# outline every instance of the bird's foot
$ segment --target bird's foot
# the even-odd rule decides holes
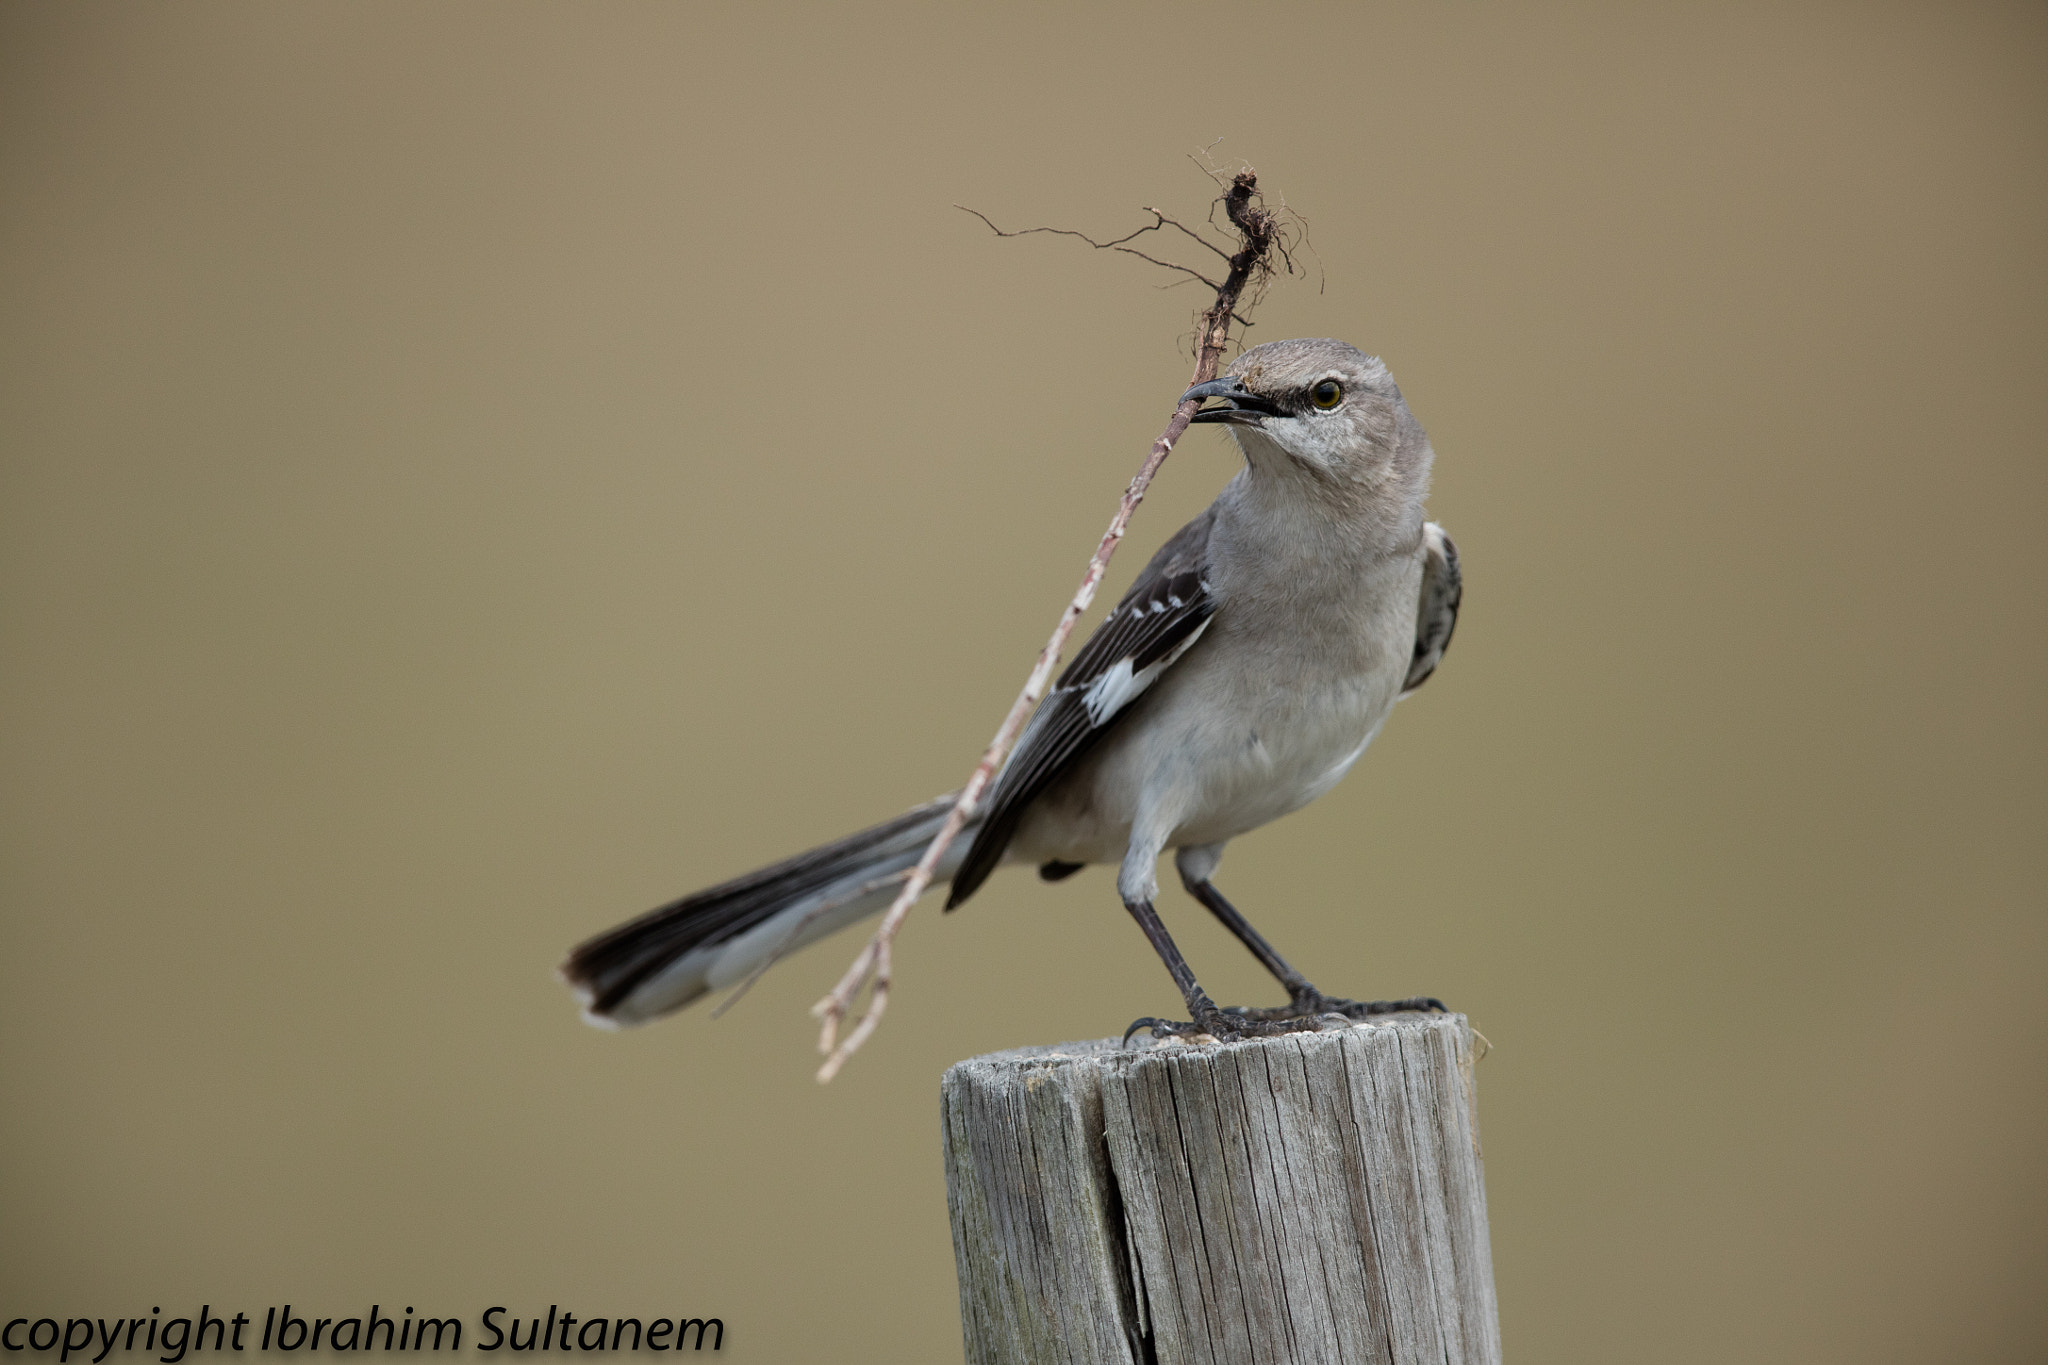
[[[1174,1038],[1194,1043],[1239,1041],[1250,1038],[1278,1036],[1291,1033],[1318,1031],[1323,1025],[1323,1019],[1316,1013],[1255,1012],[1236,1007],[1219,1009],[1212,1005],[1192,1012],[1197,1016],[1192,1021],[1176,1021],[1145,1017],[1134,1021],[1123,1034],[1123,1041],[1127,1046],[1133,1035],[1148,1029],[1155,1040]]]
[[[1336,1015],[1355,1021],[1382,1015],[1406,1012],[1449,1012],[1443,1002],[1433,997],[1413,997],[1397,1000],[1363,1002],[1327,996],[1312,988],[1294,993],[1288,1005],[1268,1008],[1231,1007],[1222,1012],[1253,1021],[1282,1021]]]

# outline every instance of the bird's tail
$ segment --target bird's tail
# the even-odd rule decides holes
[[[887,907],[956,801],[950,794],[882,824],[652,910],[574,948],[559,973],[578,995],[588,1022],[608,1029],[641,1023],[683,1007],[708,992],[740,983],[773,957],[823,937]],[[948,881],[971,843],[972,824],[949,847],[933,881]]]

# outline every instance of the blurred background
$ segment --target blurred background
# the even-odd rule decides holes
[[[734,1360],[954,1361],[961,1351],[935,1107],[941,1069],[983,1050],[1108,1034],[1176,999],[1100,869],[1053,888],[1009,873],[953,917],[928,900],[907,927],[888,1021],[835,1084],[818,1087],[808,1008],[858,947],[846,936],[790,960],[721,1021],[700,1010],[624,1036],[584,1028],[551,971],[570,943],[658,902],[886,816],[959,783],[993,730],[1186,376],[1193,289],[1065,239],[1000,240],[952,206],[1114,235],[1155,205],[1199,219],[1213,191],[1188,154],[1251,165],[1309,224],[1308,276],[1273,288],[1251,339],[1337,335],[1385,356],[1440,453],[1433,510],[1465,552],[1467,606],[1446,664],[1330,797],[1233,847],[1221,884],[1316,981],[1357,996],[1441,994],[1492,1039],[1479,1086],[1504,1341],[1515,1362],[2036,1361],[2048,1353],[2048,932],[2044,932],[2048,15],[2039,5],[826,7],[13,3],[0,12],[0,1274],[6,1317],[264,1306],[721,1316]],[[1169,462],[1111,578],[1114,591],[1234,470],[1226,436],[1198,431]],[[1176,892],[1163,912],[1219,998],[1272,996],[1251,959]]]

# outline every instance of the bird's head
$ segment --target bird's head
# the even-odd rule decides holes
[[[1317,482],[1375,490],[1421,492],[1427,485],[1430,454],[1426,436],[1409,412],[1384,363],[1348,344],[1334,339],[1297,339],[1266,343],[1243,352],[1221,378],[1190,388],[1181,398],[1224,400],[1197,412],[1192,421],[1228,425],[1253,469],[1280,473],[1305,472]]]

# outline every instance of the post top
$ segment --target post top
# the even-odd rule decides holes
[[[1006,1049],[963,1060],[948,1068],[947,1078],[964,1068],[980,1071],[1017,1071],[1076,1064],[1139,1065],[1149,1062],[1212,1059],[1275,1047],[1305,1054],[1308,1050],[1341,1046],[1346,1037],[1369,1037],[1389,1032],[1427,1034],[1448,1029],[1464,1036],[1460,1040],[1468,1049],[1471,1031],[1468,1019],[1461,1013],[1404,1012],[1373,1017],[1341,1027],[1238,1041],[1194,1044],[1171,1039],[1125,1045],[1116,1037]]]

